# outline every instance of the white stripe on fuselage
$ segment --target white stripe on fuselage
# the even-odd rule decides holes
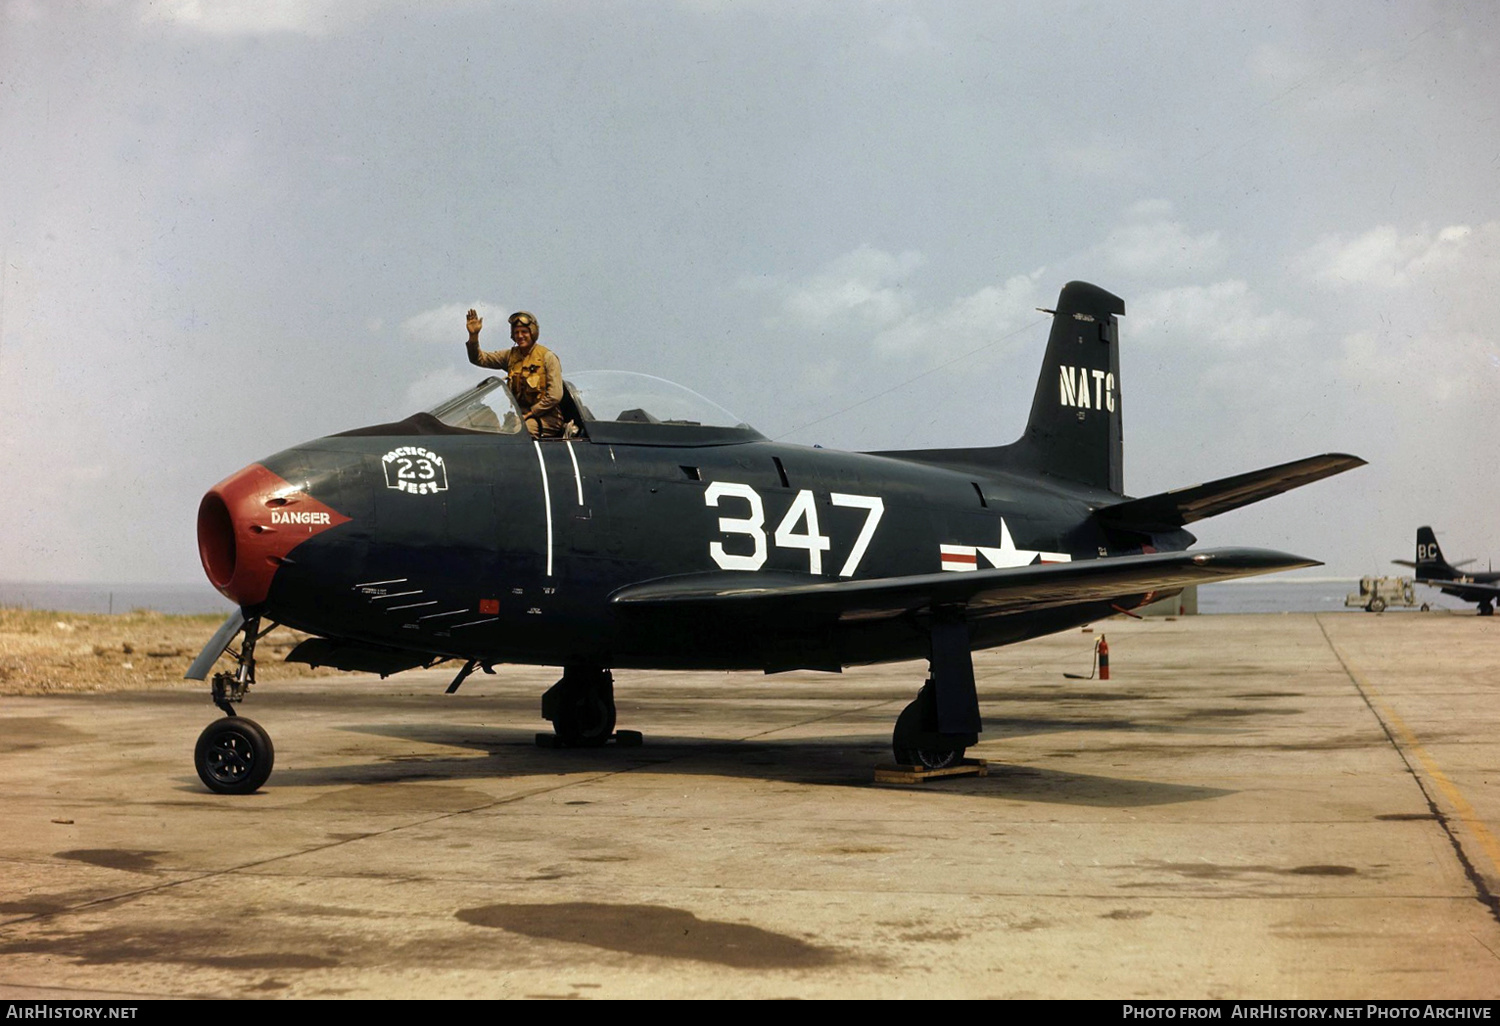
[[[548,484],[546,467],[540,444],[535,439],[533,442],[538,458],[544,498],[546,533],[546,576],[551,577],[553,564],[553,536],[552,515],[550,503],[550,489]]]
[[[577,492],[577,502],[581,507],[584,503],[582,492],[581,477],[572,442],[568,440],[565,444],[572,464]]]

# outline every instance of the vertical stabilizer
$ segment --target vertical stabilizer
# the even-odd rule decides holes
[[[1456,570],[1446,562],[1430,525],[1417,528],[1417,533],[1414,568],[1418,571],[1419,576],[1435,579],[1450,578],[1456,576]]]
[[[1125,312],[1123,300],[1096,286],[1078,281],[1067,283],[1061,291],[1027,427],[1015,448],[1036,470],[1065,479],[1123,494],[1123,452],[1117,317]]]

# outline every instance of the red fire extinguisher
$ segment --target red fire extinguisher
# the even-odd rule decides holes
[[[1101,635],[1097,646],[1099,677],[1100,680],[1110,680],[1109,663],[1109,650],[1106,637]]]

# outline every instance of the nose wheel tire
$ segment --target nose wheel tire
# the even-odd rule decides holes
[[[259,789],[269,777],[274,764],[274,748],[267,732],[255,721],[239,716],[221,718],[212,723],[200,734],[195,747],[195,764],[200,780],[212,791],[222,794],[249,794]]]

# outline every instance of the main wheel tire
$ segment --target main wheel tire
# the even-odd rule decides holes
[[[195,764],[200,780],[212,791],[222,794],[249,794],[259,789],[268,779],[274,765],[274,747],[268,734],[258,723],[245,717],[231,716],[213,722],[200,734],[195,747]]]
[[[896,722],[892,740],[893,755],[897,764],[932,769],[941,769],[958,763],[963,757],[966,747],[944,742],[942,736],[924,728],[924,724],[936,720],[935,708],[930,711],[931,719],[924,713],[923,702],[936,702],[929,694],[929,688],[924,688],[923,693],[905,707]]]
[[[1387,608],[1387,604],[1385,600],[1380,598],[1376,598],[1371,601],[1369,609],[1375,613],[1381,613]]]
[[[611,697],[596,689],[586,689],[565,698],[558,716],[553,722],[554,731],[563,744],[570,747],[599,747],[605,745],[613,735],[616,721],[616,709]]]
[[[939,748],[935,749],[919,748],[911,749],[893,748],[897,764],[905,766],[914,766],[929,770],[942,769],[957,764],[963,759],[966,748],[948,749]]]

